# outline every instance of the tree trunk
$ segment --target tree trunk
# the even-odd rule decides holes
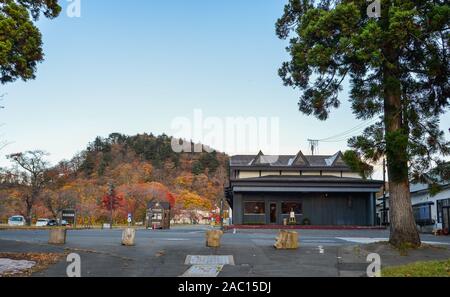
[[[421,243],[419,234],[416,226],[412,208],[409,190],[409,184],[406,182],[401,183],[397,182],[389,182],[390,187],[389,189],[390,197],[389,195],[390,202],[389,206],[390,210],[390,243],[393,245],[398,247],[408,245],[414,247],[418,247]]]
[[[420,238],[414,219],[410,195],[409,182],[408,161],[409,163],[408,151],[409,131],[404,117],[405,103],[401,99],[401,83],[399,79],[398,66],[398,58],[393,50],[389,47],[385,52],[385,57],[394,62],[386,63],[384,67],[384,99],[385,134],[386,146],[387,164],[389,179],[389,205],[390,227],[390,243],[397,247],[408,245],[415,247],[421,246]]]
[[[32,203],[28,202],[26,204],[26,222],[28,226],[31,226],[32,222]]]

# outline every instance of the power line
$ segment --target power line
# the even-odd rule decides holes
[[[349,137],[350,136],[355,133],[365,129],[370,125],[374,124],[380,118],[373,118],[368,120],[367,120],[345,131],[335,135],[326,138],[320,139],[308,139],[308,140],[312,155],[314,155],[316,151],[317,153],[318,151],[319,143],[321,142],[330,143],[334,143],[347,141]]]
[[[326,138],[320,139],[317,141],[322,142],[331,142],[338,139],[342,139],[337,141],[342,141],[343,137],[366,128],[367,127],[372,124],[379,120],[378,118],[373,118],[369,120],[367,120],[355,126],[350,129],[340,133]]]

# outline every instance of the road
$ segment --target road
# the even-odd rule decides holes
[[[330,246],[350,245],[356,243],[367,243],[387,240],[390,233],[386,230],[298,230],[300,234],[300,244],[303,246],[315,246],[319,245]],[[137,245],[142,244],[150,240],[154,240],[160,242],[190,242],[203,241],[205,232],[210,226],[184,226],[173,228],[169,230],[137,230]],[[120,240],[122,231],[119,229],[107,230],[92,229],[90,230],[69,230],[67,244],[70,247],[83,248],[93,247],[97,248],[103,246],[116,245]],[[278,230],[236,230],[235,234],[231,229],[225,233],[223,238],[224,242],[240,242],[250,240],[258,244],[266,241],[272,243],[277,234]],[[0,230],[0,239],[20,241],[34,243],[46,243],[48,239],[48,230]],[[429,234],[421,234],[422,241],[431,244],[450,245],[450,236],[437,237]]]
[[[221,248],[213,249],[205,247],[205,230],[209,228],[205,226],[196,226],[192,227],[179,227],[168,230],[137,230],[135,247],[125,247],[121,245],[121,230],[69,230],[67,234],[67,244],[63,247],[48,246],[48,230],[0,230],[0,252],[62,252],[66,249],[80,254],[82,261],[82,276],[182,276],[192,267],[186,260],[188,255],[203,255],[211,258],[207,261],[218,261],[214,256],[227,255],[232,257],[234,266],[227,264],[222,267],[218,276],[341,276],[350,274],[356,276],[364,273],[365,263],[351,263],[353,267],[342,265],[343,258],[355,245],[380,241],[388,239],[388,232],[384,230],[298,230],[300,234],[300,249],[293,251],[277,251],[273,247],[277,230],[245,230],[229,231],[224,234]],[[42,276],[64,276],[67,263],[61,262],[36,275]],[[429,244],[445,246],[446,252],[450,244],[450,237],[435,237],[431,235],[422,235],[422,240]],[[349,262],[356,262],[352,258]]]

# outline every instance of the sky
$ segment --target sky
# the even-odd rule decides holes
[[[152,0],[81,0],[80,17],[68,17],[68,1],[61,1],[64,10],[56,20],[42,19],[37,23],[43,35],[45,61],[39,65],[36,80],[25,82],[20,81],[0,87],[0,94],[5,94],[1,103],[5,108],[0,110],[0,137],[9,144],[0,151],[0,166],[11,166],[5,155],[22,151],[40,149],[50,153],[48,159],[54,164],[63,159],[69,159],[98,136],[106,137],[113,132],[128,134],[149,133],[191,137],[174,128],[177,119],[190,119],[195,127],[195,113],[200,111],[203,119],[212,119],[224,123],[231,117],[278,119],[279,124],[276,151],[282,154],[295,154],[301,149],[306,155],[310,153],[307,138],[323,139],[346,131],[362,123],[352,115],[348,101],[348,85],[341,95],[342,107],[333,111],[329,120],[323,121],[301,114],[297,107],[299,92],[284,86],[277,72],[282,62],[289,59],[285,49],[287,41],[276,38],[274,24],[281,15],[286,0],[189,0],[156,1]],[[319,154],[331,154],[347,148],[344,141],[319,144]],[[232,146],[223,150],[228,154],[257,153],[256,148],[240,149]],[[446,115],[442,120],[442,128],[450,127],[450,116]],[[378,171],[374,177],[381,177]]]

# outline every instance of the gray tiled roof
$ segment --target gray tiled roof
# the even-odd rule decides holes
[[[261,153],[257,155],[235,155],[230,158],[230,166],[247,167],[257,166],[280,167],[292,167],[296,166],[293,164],[296,159],[303,156],[300,151],[298,155],[264,155]],[[302,165],[302,167],[349,167],[342,163],[341,157],[341,153],[339,152],[333,155],[305,155],[304,158],[308,164],[306,165]]]
[[[283,181],[290,182],[337,182],[341,183],[352,182],[372,184],[381,184],[384,182],[377,180],[363,179],[359,178],[343,177],[329,176],[325,175],[321,176],[288,176],[270,175],[268,176],[258,177],[234,180],[235,183],[236,181],[243,182],[250,182],[254,181],[261,182],[267,181],[266,182],[274,181],[279,182]]]
[[[235,166],[245,166],[250,165],[251,161],[256,157],[252,155],[235,155],[237,156],[232,156],[230,159],[230,165]]]

